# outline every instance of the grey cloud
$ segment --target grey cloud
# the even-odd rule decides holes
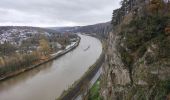
[[[120,0],[1,0],[0,3],[0,14],[1,12],[0,19],[0,25],[9,25],[7,24],[19,25],[48,26],[61,26],[68,25],[66,26],[73,25],[85,25],[108,21],[111,20],[111,17],[113,9],[119,8],[119,4]]]

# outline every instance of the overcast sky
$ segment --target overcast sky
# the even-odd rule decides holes
[[[113,9],[119,8],[120,0],[0,0],[0,24],[1,26],[5,25],[34,26],[43,26],[41,27],[50,26],[68,26],[87,25],[92,24],[109,21],[111,20],[112,13]]]

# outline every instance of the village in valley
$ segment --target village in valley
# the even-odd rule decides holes
[[[32,64],[33,63],[41,61],[39,60],[44,60],[49,58],[51,55],[56,53],[59,51],[67,49],[69,46],[70,45],[77,40],[77,35],[73,34],[65,33],[61,33],[54,31],[50,31],[45,29],[32,27],[26,27],[2,26],[4,27],[0,27],[0,68],[5,68],[5,70],[0,70],[2,71],[1,74],[2,74],[10,70],[10,71],[15,70],[15,67],[22,66],[28,66]],[[9,68],[9,69],[6,68],[10,67]]]

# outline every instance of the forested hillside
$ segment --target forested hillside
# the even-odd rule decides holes
[[[170,90],[170,1],[168,0],[122,0],[121,4],[123,5],[120,8],[113,11],[112,24],[113,32],[109,34],[109,38],[107,41],[108,49],[106,55],[104,66],[104,74],[102,75],[101,86],[101,94],[105,100],[161,100],[170,99],[170,94],[169,96]]]

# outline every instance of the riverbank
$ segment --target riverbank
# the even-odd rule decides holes
[[[100,56],[94,64],[88,69],[84,75],[71,86],[68,90],[64,91],[60,97],[56,99],[59,100],[66,100],[75,99],[78,95],[82,94],[80,92],[84,91],[84,88],[86,88],[89,82],[97,72],[100,68],[103,63],[105,56],[105,43],[106,42],[102,41],[102,54],[101,52]]]
[[[39,66],[51,61],[58,58],[67,53],[73,50],[79,45],[81,39],[78,35],[77,41],[73,44],[66,47],[66,49],[51,55],[51,56],[47,58],[49,59],[46,59],[42,60],[37,63],[32,65],[29,67],[21,69],[12,73],[7,74],[2,76],[0,76],[0,81],[3,81],[18,75],[30,70],[31,70]]]

